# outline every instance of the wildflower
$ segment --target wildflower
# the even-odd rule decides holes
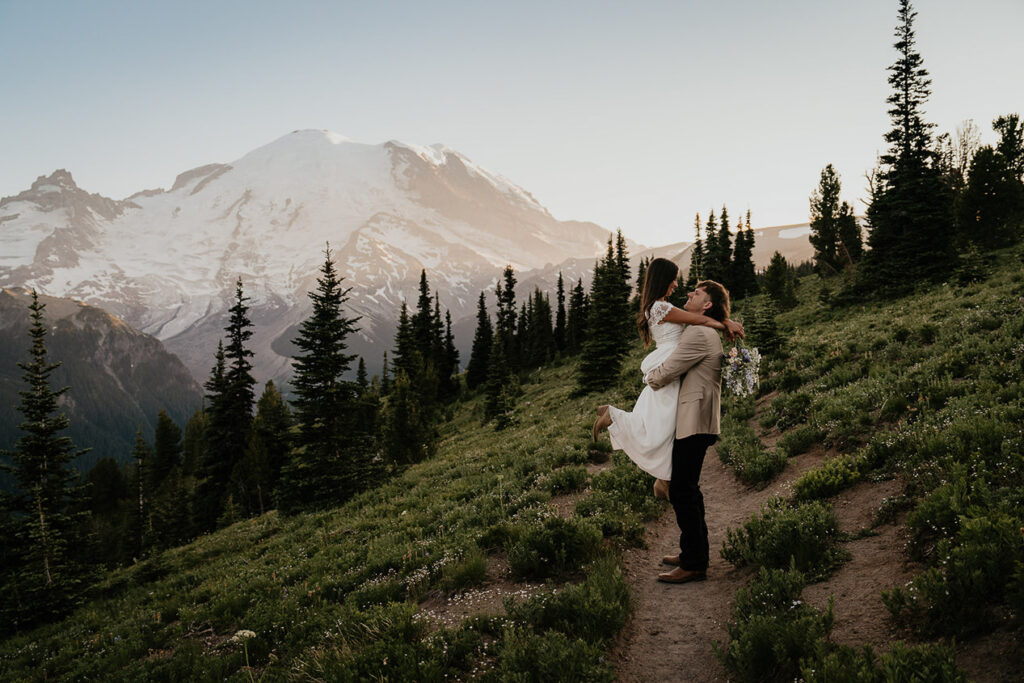
[[[234,642],[237,642],[256,637],[256,633],[247,629],[243,629],[236,632],[234,636],[230,639]]]

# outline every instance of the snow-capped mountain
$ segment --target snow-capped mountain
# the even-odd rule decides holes
[[[242,279],[254,322],[255,371],[259,379],[286,377],[296,326],[308,313],[308,299],[328,242],[350,292],[349,311],[362,317],[360,334],[351,346],[374,368],[391,341],[401,300],[413,302],[421,268],[455,321],[473,315],[479,291],[489,288],[507,262],[521,272],[576,258],[589,265],[605,247],[609,232],[595,224],[556,220],[528,192],[444,146],[423,147],[392,141],[377,145],[361,144],[327,131],[295,131],[228,164],[211,164],[180,174],[170,190],[147,190],[117,202],[79,189],[66,170],[36,180],[28,191],[0,200],[0,286],[28,286],[53,296],[70,297],[100,307],[161,340],[183,360],[197,379],[207,377],[238,276]]]

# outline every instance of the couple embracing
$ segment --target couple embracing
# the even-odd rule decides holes
[[[715,442],[720,431],[720,404],[723,348],[717,331],[723,331],[728,337],[743,336],[742,325],[729,319],[729,293],[721,284],[709,280],[699,281],[681,310],[666,300],[677,287],[678,267],[667,259],[655,258],[646,269],[637,324],[646,346],[654,341],[657,347],[640,363],[646,385],[630,413],[612,406],[601,406],[592,431],[595,441],[602,430],[608,430],[613,448],[621,449],[642,469],[656,477],[655,495],[670,499],[680,531],[679,554],[666,556],[662,562],[675,568],[658,576],[658,580],[676,584],[705,579],[709,560],[709,546],[704,507],[699,481],[706,450]]]

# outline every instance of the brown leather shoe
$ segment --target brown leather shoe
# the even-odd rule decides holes
[[[706,579],[706,571],[696,571],[686,570],[678,567],[670,572],[658,574],[658,580],[662,582],[671,583],[684,583],[698,581],[702,581]]]
[[[674,566],[679,566],[680,562],[678,555],[670,555],[663,557],[662,562],[664,564]]]
[[[655,498],[662,499],[668,501],[670,500],[669,493],[669,485],[667,481],[658,479],[654,482],[653,489]]]

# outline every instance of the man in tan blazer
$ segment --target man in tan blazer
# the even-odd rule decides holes
[[[717,439],[720,429],[721,372],[723,351],[720,337],[715,330],[706,326],[690,325],[683,332],[671,356],[647,374],[645,380],[655,391],[683,375],[679,388],[675,438],[672,455],[672,477],[669,483],[669,495],[680,530],[680,554],[665,557],[662,562],[675,566],[674,570],[659,575],[659,581],[674,583],[704,580],[709,562],[709,546],[703,498],[699,485],[699,479],[706,451]],[[706,280],[698,283],[695,290],[689,294],[684,310],[701,313],[720,321],[727,320],[729,313],[729,295],[727,290],[717,282]]]

